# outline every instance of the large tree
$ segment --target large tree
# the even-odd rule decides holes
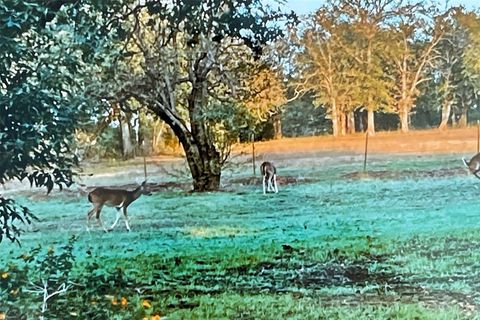
[[[385,74],[382,61],[385,44],[383,36],[384,23],[388,16],[392,1],[381,1],[373,3],[366,1],[334,1],[320,8],[293,38],[298,46],[296,64],[298,69],[296,87],[298,93],[312,91],[315,95],[315,101],[318,106],[326,107],[332,121],[334,136],[355,131],[354,111],[361,108],[367,111],[368,125],[367,129],[369,133],[374,134],[374,111],[388,108],[391,103],[391,92],[392,82]]]
[[[375,132],[375,127],[374,112],[389,107],[390,100],[391,80],[386,76],[382,60],[388,42],[385,42],[384,31],[387,25],[396,18],[398,10],[402,10],[404,5],[402,0],[378,0],[374,1],[364,0],[338,0],[332,2],[332,10],[340,13],[339,14],[338,20],[349,25],[349,29],[342,49],[352,57],[359,72],[357,73],[358,87],[356,99],[362,107],[366,109],[367,113],[367,132],[372,136]]]
[[[416,99],[420,93],[419,88],[422,83],[430,80],[428,77],[428,69],[434,62],[439,57],[437,47],[445,34],[445,14],[440,14],[436,8],[422,3],[417,3],[401,8],[392,24],[388,35],[389,41],[388,52],[393,63],[393,74],[396,79],[395,91],[396,105],[400,120],[400,128],[402,132],[408,132],[410,123],[410,114],[415,105]]]
[[[462,21],[469,16],[467,15],[462,8],[455,8],[448,17],[445,22],[445,35],[438,45],[439,56],[431,72],[434,84],[439,93],[441,109],[441,121],[439,127],[441,129],[445,129],[450,121],[453,124],[457,122],[461,126],[467,126],[467,111],[474,105],[476,98],[476,91],[474,87],[474,82],[465,70],[464,55],[470,41],[467,27],[463,25]]]
[[[226,155],[222,153],[226,135],[233,124],[233,120],[238,120],[237,126],[248,126],[247,120],[242,120],[242,105],[243,90],[241,78],[247,75],[261,53],[262,45],[281,36],[281,29],[272,22],[282,16],[257,0],[240,0],[230,1],[218,0],[198,1],[177,0],[172,4],[155,1],[147,1],[132,8],[128,15],[119,17],[124,25],[130,27],[128,40],[124,45],[117,65],[101,77],[101,87],[97,81],[90,86],[90,92],[101,98],[128,104],[133,99],[163,120],[174,132],[183,147],[192,177],[194,191],[210,191],[219,189],[221,170]]]
[[[324,107],[332,122],[333,135],[337,136],[343,133],[342,115],[351,107],[351,94],[357,87],[358,83],[355,83],[355,71],[352,59],[342,49],[342,45],[345,28],[349,28],[346,24],[337,25],[337,15],[332,13],[330,8],[324,7],[316,11],[310,21],[306,21],[303,27],[292,34],[293,43],[298,47],[294,60],[296,68],[292,81],[296,95],[303,95],[309,93],[313,94],[315,104],[319,107]]]

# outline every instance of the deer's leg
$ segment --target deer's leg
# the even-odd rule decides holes
[[[273,179],[274,189],[275,193],[278,193],[278,190],[276,178],[276,174],[273,175]]]
[[[125,223],[126,227],[129,232],[131,231],[128,221],[127,209],[125,206],[123,209],[123,213],[125,221]]]
[[[268,191],[274,191],[273,184],[272,185],[273,176],[269,176],[268,181]]]
[[[103,229],[107,234],[108,232],[108,231],[105,226],[102,219],[101,218],[100,214],[102,209],[103,205],[99,205],[97,208],[96,213],[96,217],[97,221],[99,224]]]
[[[479,174],[480,170],[478,170],[473,173],[476,177],[480,179],[480,178]]]
[[[263,178],[263,194],[266,194],[266,175],[264,175]]]
[[[88,232],[90,229],[90,221],[92,217],[96,210],[96,209],[95,205],[87,214],[87,222],[86,227]]]
[[[118,222],[120,218],[120,209],[122,208],[118,207],[116,208],[117,210],[116,219],[114,223],[113,223],[109,229],[109,231],[113,230],[113,229],[116,225]]]

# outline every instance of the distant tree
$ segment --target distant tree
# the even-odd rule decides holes
[[[262,64],[250,70],[251,74],[246,80],[244,84],[246,89],[243,101],[246,105],[247,109],[252,113],[252,117],[259,122],[264,122],[271,119],[273,123],[274,133],[274,139],[279,139],[282,137],[281,122],[281,107],[287,102],[285,94],[285,86],[280,78],[280,75],[267,65]]]
[[[421,3],[404,6],[398,13],[394,21],[391,25],[390,31],[388,36],[390,43],[388,52],[394,64],[393,73],[396,79],[395,93],[397,111],[400,119],[400,127],[403,132],[409,131],[410,114],[415,105],[415,101],[419,94],[419,88],[422,83],[430,80],[427,76],[428,72],[428,68],[438,57],[437,47],[444,36],[446,31],[444,27],[444,17],[437,11],[435,7],[429,7]]]
[[[344,52],[342,41],[346,25],[337,25],[337,16],[327,7],[321,7],[315,14],[298,32],[292,32],[293,43],[297,46],[294,63],[296,67],[292,78],[293,89],[297,95],[313,94],[315,104],[320,107],[326,107],[328,115],[332,122],[333,136],[344,134],[344,115],[347,110],[359,104],[353,101],[353,92],[358,89],[355,67],[351,58]]]
[[[313,97],[308,94],[296,99],[288,102],[284,107],[282,115],[282,123],[284,135],[290,137],[332,134],[332,125],[330,119],[327,119],[326,108],[316,107],[313,102]]]
[[[385,22],[388,18],[393,5],[391,1],[370,2],[366,1],[342,1],[331,1],[318,10],[300,31],[293,37],[299,46],[296,62],[298,68],[296,90],[299,93],[314,91],[316,96],[316,104],[320,106],[326,106],[332,120],[333,136],[341,135],[355,131],[355,110],[364,108],[367,112],[367,131],[373,134],[375,130],[374,121],[374,111],[391,108],[392,101],[391,92],[393,84],[390,78],[385,73],[382,59],[386,43],[382,37],[385,27]]]
[[[468,38],[467,44],[463,53],[463,61],[464,69],[462,73],[465,80],[459,83],[457,94],[457,97],[463,106],[463,110],[462,114],[466,114],[466,106],[474,106],[478,107],[480,104],[478,91],[480,93],[480,17],[477,13],[469,12],[464,14],[459,15],[458,19],[462,27],[466,30]]]
[[[437,84],[440,95],[441,113],[442,115],[439,129],[445,129],[450,121],[455,124],[457,118],[456,114],[459,114],[458,121],[460,126],[466,126],[467,122],[467,111],[475,102],[476,98],[476,94],[473,81],[465,70],[464,55],[469,42],[468,30],[462,25],[462,21],[466,15],[461,7],[453,10],[444,23],[445,35],[440,42],[437,49],[439,56],[432,71],[433,82]]]
[[[467,46],[464,56],[466,67],[466,71],[475,81],[476,88],[480,88],[480,22],[480,17],[475,13],[471,12],[464,15],[460,20],[462,25],[468,30],[469,38],[469,43]]]
[[[382,61],[389,40],[384,37],[384,31],[388,23],[395,19],[396,11],[403,9],[403,1],[391,0],[379,0],[375,1],[361,0],[338,0],[332,2],[332,10],[339,13],[338,19],[349,26],[342,48],[354,61],[357,70],[356,77],[358,87],[356,91],[354,100],[367,111],[367,132],[372,136],[375,132],[374,112],[391,106],[391,90],[392,86],[391,79],[386,75]]]

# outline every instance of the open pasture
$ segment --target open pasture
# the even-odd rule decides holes
[[[111,233],[105,233],[97,226],[88,233],[85,228],[86,214],[90,207],[86,197],[75,191],[54,192],[47,197],[39,190],[18,190],[14,192],[17,200],[31,209],[40,220],[27,227],[20,247],[2,242],[0,268],[6,270],[9,263],[20,263],[20,256],[38,245],[58,251],[74,234],[73,254],[76,262],[72,272],[78,278],[94,280],[93,276],[121,274],[122,281],[112,280],[78,294],[73,290],[57,297],[50,303],[61,309],[65,318],[84,318],[90,314],[78,305],[102,306],[102,313],[110,318],[141,318],[157,314],[170,319],[323,319],[472,319],[480,312],[480,290],[478,280],[480,273],[480,182],[461,165],[461,155],[471,156],[471,152],[441,150],[451,145],[470,148],[474,141],[448,139],[434,149],[402,154],[374,149],[375,142],[391,138],[391,133],[372,139],[373,154],[369,155],[368,174],[362,174],[363,159],[360,151],[363,137],[359,135],[347,148],[339,138],[339,145],[328,150],[306,148],[301,152],[275,149],[275,144],[259,144],[260,157],[275,161],[279,171],[279,194],[262,195],[260,177],[252,178],[251,165],[246,162],[223,174],[223,192],[194,194],[176,188],[160,189],[151,196],[143,196],[129,207],[131,232],[127,232],[122,220]],[[86,180],[88,184],[110,184],[141,181],[142,173],[115,166],[103,168]],[[165,182],[169,177],[156,171],[149,163],[151,185]],[[113,222],[116,210],[104,207],[102,215],[107,224]],[[99,173],[118,172],[102,177]],[[403,136],[396,134],[397,145]]]

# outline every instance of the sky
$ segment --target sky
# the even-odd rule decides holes
[[[298,14],[307,14],[313,12],[317,8],[321,6],[325,1],[323,0],[286,0],[286,7],[288,10],[292,10]],[[480,0],[449,0],[448,2],[450,6],[457,5],[464,5],[466,8],[471,10],[480,8]],[[446,4],[447,0],[437,0],[443,7]]]

